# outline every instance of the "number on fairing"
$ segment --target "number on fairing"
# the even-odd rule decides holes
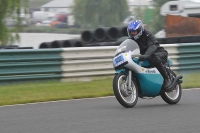
[[[114,58],[114,66],[116,67],[120,65],[125,62],[123,55],[120,55]]]

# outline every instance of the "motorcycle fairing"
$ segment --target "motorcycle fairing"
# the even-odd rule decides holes
[[[154,97],[159,95],[162,85],[161,83],[163,83],[163,77],[159,74],[151,74],[141,73],[137,73],[136,75],[138,79],[140,86],[141,91],[142,89],[142,94],[143,96]]]

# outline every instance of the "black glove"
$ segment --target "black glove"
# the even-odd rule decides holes
[[[148,59],[149,57],[149,55],[141,55],[140,57],[139,55],[139,60],[144,61]]]

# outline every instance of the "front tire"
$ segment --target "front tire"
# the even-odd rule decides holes
[[[131,87],[129,90],[126,84],[127,76],[125,73],[118,73],[120,74],[115,74],[113,81],[113,88],[114,94],[119,103],[126,108],[131,108],[135,106],[138,100],[138,86],[136,82],[137,81],[132,80]]]
[[[169,104],[176,104],[180,101],[182,93],[181,84],[177,84],[173,90],[169,92],[165,92],[161,94],[161,96],[164,101]],[[176,74],[172,71],[173,78],[177,77],[176,76]]]

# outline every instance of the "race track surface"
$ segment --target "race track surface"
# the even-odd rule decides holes
[[[138,103],[134,108],[128,109],[121,106],[114,97],[111,97],[94,99],[74,100],[32,104],[9,106],[4,106],[0,107],[0,133],[200,133],[200,89],[195,89],[193,90],[184,90],[182,97],[180,101],[177,105],[168,105],[159,97],[149,100],[138,99]]]

